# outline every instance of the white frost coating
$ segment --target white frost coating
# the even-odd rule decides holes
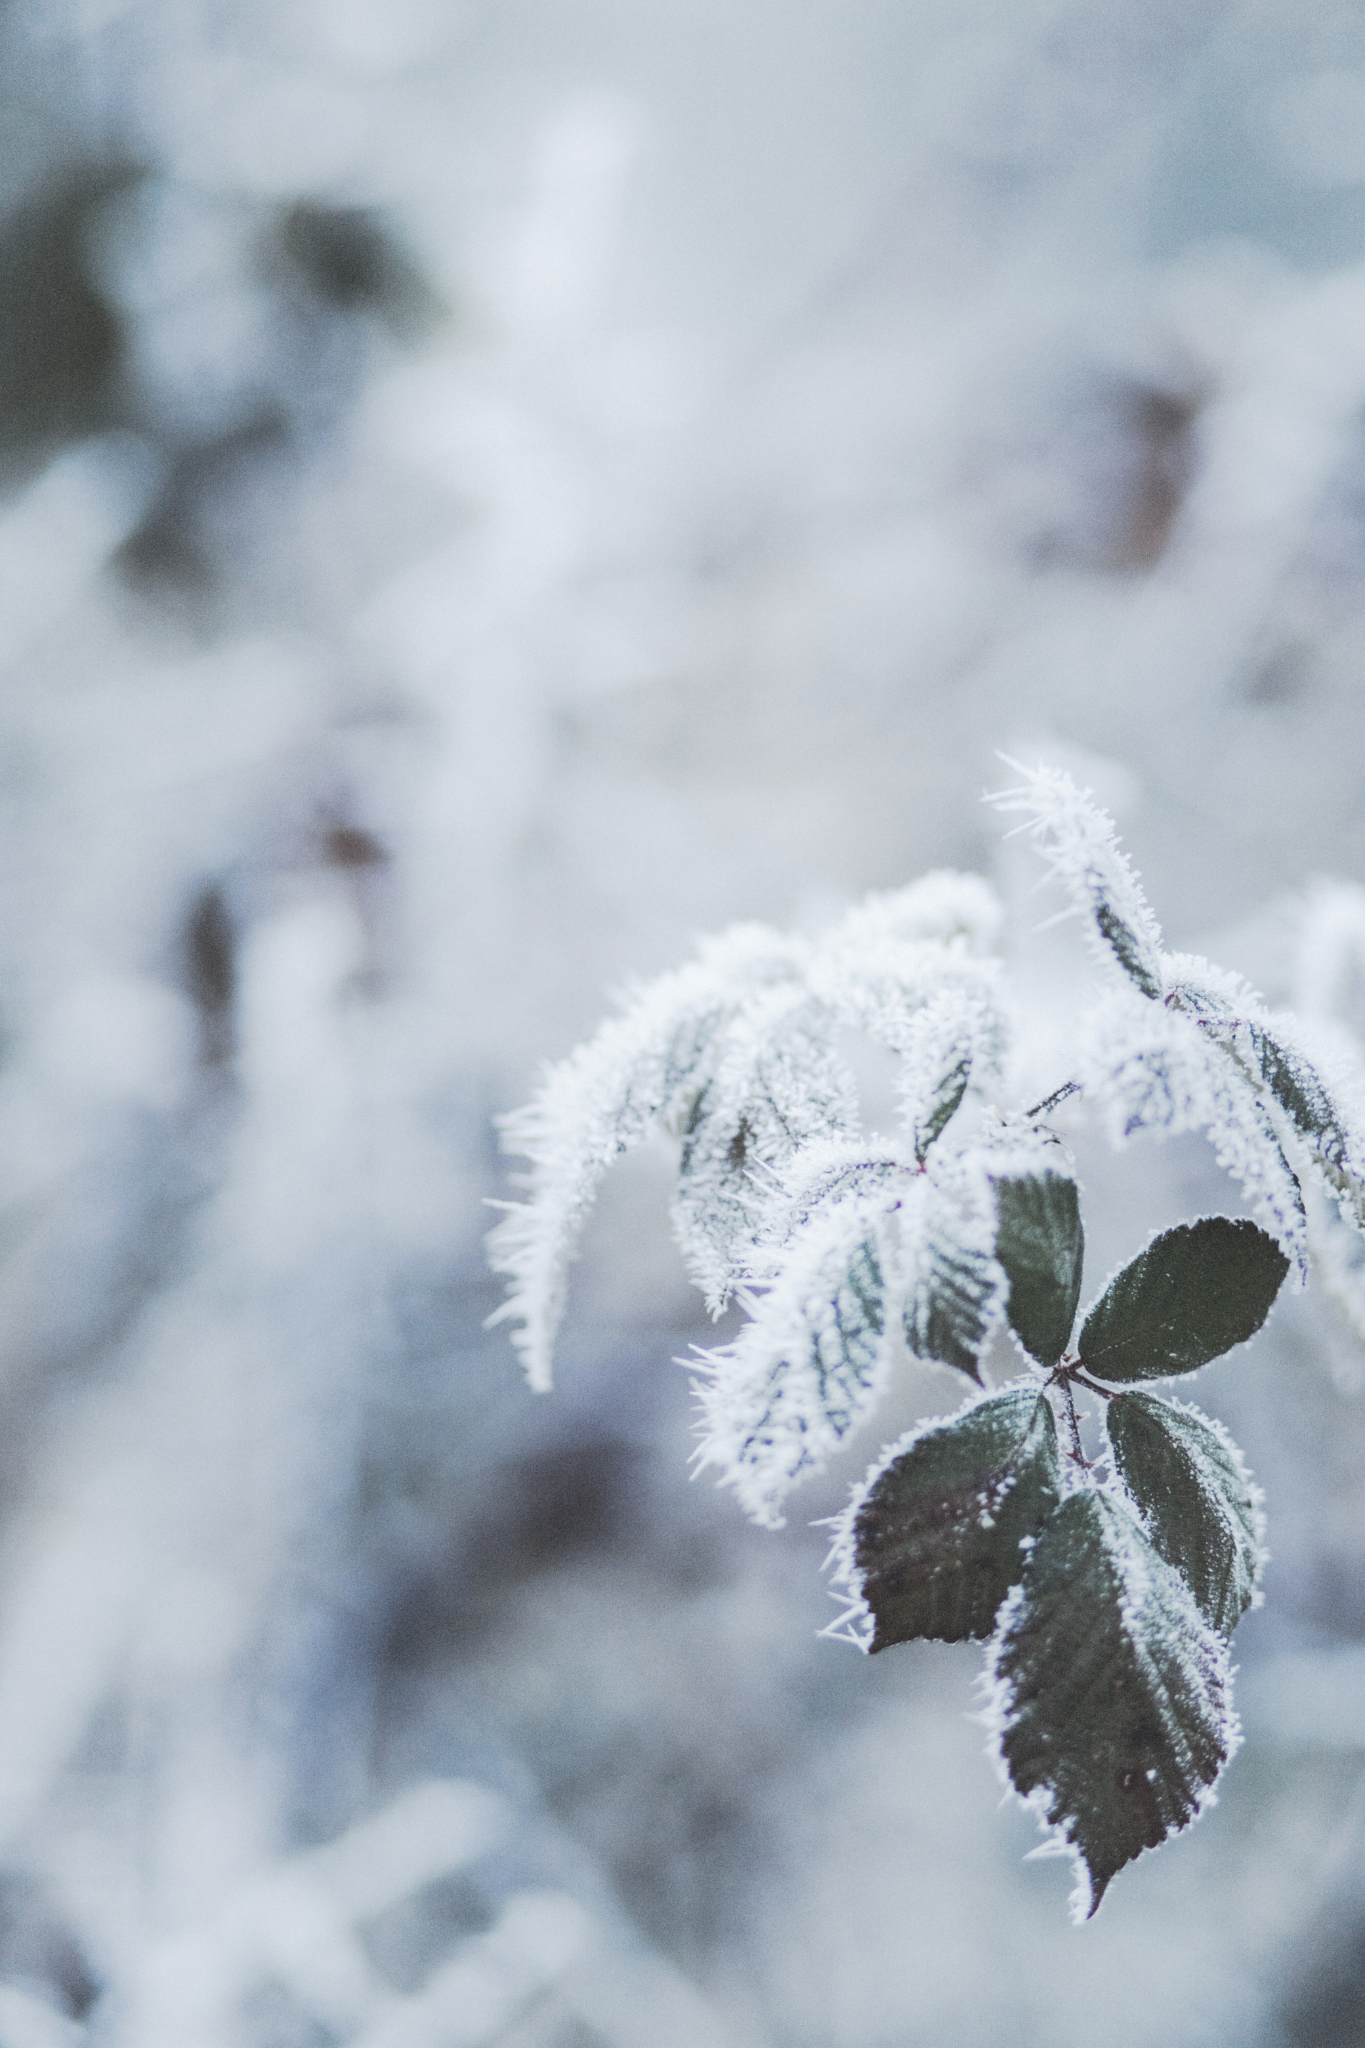
[[[839,927],[824,943],[811,962],[811,984],[842,1024],[866,1031],[875,1041],[901,1053],[910,1041],[915,1021],[924,1006],[954,986],[977,1000],[987,1014],[996,1011],[999,1001],[998,964],[970,955],[961,940],[905,939],[871,921]]]
[[[1090,949],[1104,966],[1132,978],[1121,964],[1113,919],[1130,936],[1136,968],[1158,989],[1163,983],[1161,932],[1126,855],[1121,851],[1113,824],[1088,791],[1081,791],[1065,771],[1043,765],[1031,770],[1011,761],[1025,779],[1018,786],[991,795],[989,799],[1000,811],[1019,814],[1055,877],[1065,888],[1077,913],[1084,915]]]
[[[1220,1420],[1206,1414],[1196,1406],[1163,1394],[1161,1403],[1193,1419],[1215,1438],[1228,1469],[1232,1473],[1248,1504],[1254,1548],[1253,1584],[1249,1608],[1258,1608],[1265,1602],[1261,1580],[1270,1555],[1265,1545],[1267,1523],[1264,1508],[1265,1494],[1253,1478],[1243,1453]],[[1197,1441],[1181,1436],[1180,1447],[1190,1461],[1206,1494],[1215,1500],[1221,1515],[1236,1536],[1235,1523],[1239,1520],[1227,1497],[1226,1476],[1200,1452]]]
[[[1118,1582],[1119,1624],[1131,1647],[1150,1704],[1183,1770],[1192,1809],[1188,1819],[1168,1829],[1161,1841],[1171,1840],[1217,1803],[1216,1786],[1244,1738],[1232,1701],[1232,1669],[1228,1643],[1205,1622],[1184,1579],[1157,1554],[1146,1538],[1129,1501],[1100,1488],[1095,1496],[1105,1511],[1108,1559]],[[1053,1786],[1043,1784],[1023,1796],[1013,1787],[1003,1749],[1004,1738],[1029,1700],[1016,1704],[999,1661],[1029,1596],[1028,1578],[1012,1587],[1001,1607],[979,1684],[982,1706],[977,1717],[988,1730],[987,1752],[1003,1785],[1033,1815],[1045,1839],[1034,1856],[1066,1855],[1071,1861],[1075,1884],[1068,1901],[1073,1925],[1089,1919],[1094,1898],[1091,1874],[1076,1836],[1078,1816],[1063,1809]],[[1171,1711],[1170,1675],[1176,1673],[1218,1726],[1223,1759],[1211,1784],[1198,1778],[1182,1724]]]
[[[902,1064],[897,1082],[897,1095],[904,1127],[920,1149],[932,1128],[945,1086],[962,1076],[974,1090],[999,1078],[1007,1036],[997,979],[989,969],[975,988],[955,979],[908,1021],[901,1044]]]
[[[905,1339],[914,1354],[928,1364],[947,1364],[934,1347],[934,1330],[948,1317],[970,1335],[966,1346],[979,1357],[1003,1317],[1009,1282],[995,1256],[996,1207],[983,1152],[955,1154],[934,1151],[927,1170],[909,1184],[896,1216]]]
[[[859,1513],[886,1470],[929,1434],[951,1428],[984,1402],[1026,1385],[1038,1389],[1041,1381],[1018,1379],[988,1391],[974,1391],[950,1414],[923,1418],[892,1443],[884,1446],[862,1481],[851,1486],[848,1506],[827,1522],[832,1536],[823,1568],[830,1574],[832,1597],[843,1602],[842,1611],[820,1635],[847,1642],[865,1653],[869,1652],[876,1625],[863,1593],[864,1575],[856,1561],[855,1525]],[[997,1501],[1015,1481],[1011,1474],[1004,1489],[997,1492]]]
[[[1112,989],[1082,1023],[1079,1074],[1088,1098],[1101,1106],[1116,1146],[1143,1129],[1165,1132],[1205,1131],[1219,1164],[1239,1181],[1259,1221],[1278,1241],[1303,1285],[1307,1275],[1307,1229],[1302,1194],[1269,1116],[1248,1079],[1193,1016],[1146,1000],[1130,987]]]
[[[762,1235],[753,1248],[755,1276],[769,1282],[780,1268],[787,1244],[817,1210],[854,1197],[869,1200],[875,1212],[890,1205],[879,1197],[894,1182],[896,1195],[918,1168],[912,1154],[885,1139],[854,1138],[819,1138],[802,1147],[779,1174],[773,1176],[768,1194]]]
[[[997,895],[981,877],[952,870],[935,870],[898,889],[872,892],[855,905],[829,933],[823,947],[861,957],[874,956],[886,946],[926,940],[952,945],[974,956],[986,956],[997,941],[1004,913]]]
[[[750,924],[702,942],[698,960],[640,990],[627,1011],[549,1072],[529,1105],[501,1119],[504,1149],[530,1159],[529,1202],[513,1205],[489,1237],[490,1264],[512,1281],[510,1296],[489,1322],[517,1319],[523,1326],[512,1334],[533,1388],[545,1392],[552,1383],[552,1346],[562,1316],[567,1270],[606,1166],[659,1128],[685,1117],[714,1064],[720,1033],[748,994],[799,975],[804,948],[763,927]]]
[[[722,1056],[698,1101],[683,1143],[680,1181],[672,1212],[677,1235],[690,1271],[713,1316],[720,1314],[738,1281],[755,1278],[751,1247],[762,1226],[773,1173],[813,1140],[851,1136],[858,1128],[856,1083],[844,1062],[833,1051],[828,1011],[799,985],[786,985],[757,995],[734,1019],[720,1041]]]
[[[754,1520],[772,1529],[782,1526],[780,1503],[796,1480],[821,1468],[879,1400],[894,1351],[900,1292],[888,1214],[870,1213],[871,1204],[852,1198],[817,1211],[791,1243],[782,1274],[764,1294],[745,1297],[751,1319],[731,1344],[698,1354],[693,1361],[706,1375],[694,1384],[701,1410],[697,1469],[716,1467]]]

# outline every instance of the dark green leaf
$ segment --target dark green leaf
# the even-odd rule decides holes
[[[993,1395],[958,1418],[926,1427],[874,1479],[853,1520],[853,1556],[863,1596],[874,1618],[873,1652],[919,1636],[954,1641],[990,1636],[1001,1600],[1022,1574],[1025,1558],[1021,1542],[1035,1535],[1059,1500],[1056,1430],[1050,1405],[1033,1386]]]
[[[915,1158],[922,1165],[929,1150],[940,1135],[960,1104],[968,1084],[972,1065],[970,1055],[963,1055],[942,1077],[921,1118],[917,1119],[914,1134]]]
[[[1163,1557],[1184,1576],[1210,1624],[1229,1637],[1253,1597],[1259,1572],[1262,1521],[1258,1495],[1235,1445],[1206,1418],[1145,1393],[1117,1395],[1107,1406],[1107,1425],[1116,1467],[1142,1513],[1151,1541]]]
[[[1088,1895],[1078,1901],[1091,1915],[1118,1869],[1188,1824],[1198,1814],[1229,1753],[1233,1729],[1226,1644],[1204,1621],[1183,1581],[1148,1543],[1129,1509],[1090,1489],[1065,1500],[1033,1547],[1021,1586],[1005,1605],[993,1658],[1001,1754],[1013,1785],[1072,1849],[1089,1875]]]
[[[1213,1216],[1163,1232],[1112,1281],[1084,1319],[1079,1348],[1082,1364],[1106,1380],[1121,1382],[1190,1372],[1251,1336],[1261,1327],[1288,1270],[1288,1261],[1273,1238],[1250,1221]]]
[[[1096,886],[1093,908],[1098,928],[1126,973],[1143,994],[1153,999],[1160,999],[1162,992],[1160,982],[1144,957],[1144,949],[1138,937],[1109,901],[1100,894]]]
[[[1071,1336],[1080,1289],[1083,1248],[1083,1235],[1075,1181],[1049,1170],[1040,1174],[998,1179],[995,1183],[998,1222],[997,1255],[1009,1279],[1007,1314],[1014,1331],[1028,1353],[1047,1369],[1056,1365]]]

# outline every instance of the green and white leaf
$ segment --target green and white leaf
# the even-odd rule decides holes
[[[1310,1052],[1304,1031],[1295,1018],[1269,1012],[1246,982],[1197,956],[1174,955],[1169,962],[1174,993],[1180,1004],[1197,1015],[1209,1040],[1250,1084],[1330,1193],[1359,1229],[1365,1229],[1365,1105],[1359,1082],[1328,1037]]]
[[[1251,1081],[1193,1015],[1146,1000],[1128,989],[1115,989],[1086,1018],[1080,1035],[1078,1073],[1089,1099],[1101,1108],[1113,1142],[1120,1145],[1141,1131],[1207,1133],[1220,1165],[1239,1182],[1260,1221],[1280,1244],[1303,1282],[1307,1268],[1307,1225],[1302,1192],[1270,1116]]]
[[[973,1401],[952,1417],[920,1424],[887,1450],[836,1522],[830,1561],[835,1581],[851,1602],[835,1629],[872,1652],[921,1636],[954,1642],[990,1636],[1001,1601],[1022,1575],[1028,1549],[1061,1498],[1054,1414],[1036,1382]]]
[[[1193,1371],[1259,1331],[1290,1268],[1276,1242],[1249,1220],[1214,1216],[1162,1232],[1110,1281],[1085,1317],[1077,1349],[1084,1368],[1110,1383],[1166,1377]]]
[[[928,1169],[907,1183],[894,1218],[899,1240],[904,1337],[911,1352],[925,1362],[952,1366],[980,1384],[980,1360],[1003,1313],[1005,1278],[995,1254],[995,1204],[980,1156],[934,1156]]]
[[[1063,770],[1043,766],[1023,772],[1022,783],[991,798],[998,810],[1023,815],[1026,829],[1085,924],[1092,951],[1108,968],[1117,968],[1143,997],[1159,1001],[1164,990],[1161,932],[1128,859],[1119,846],[1113,824],[1088,791],[1081,791]]]
[[[773,1529],[782,1525],[781,1502],[797,1480],[821,1468],[878,1402],[895,1353],[895,1327],[900,1304],[895,1238],[884,1196],[882,1209],[855,1196],[816,1211],[789,1244],[780,1275],[767,1291],[742,1296],[751,1317],[732,1343],[699,1353],[693,1361],[705,1376],[694,1384],[701,1410],[697,1466],[716,1468],[753,1519]]]
[[[548,1072],[528,1106],[500,1120],[504,1149],[530,1160],[530,1173],[519,1177],[530,1193],[526,1202],[506,1205],[508,1213],[488,1237],[490,1264],[510,1280],[509,1298],[490,1321],[516,1320],[513,1338],[534,1388],[545,1391],[551,1385],[553,1344],[563,1311],[567,1273],[606,1166],[659,1129],[683,1127],[713,1072],[726,1025],[754,993],[798,979],[804,970],[805,948],[761,926],[742,926],[702,943],[698,960],[640,989],[625,1012]]]
[[[1077,1189],[1073,1177],[1050,1167],[1028,1173],[993,1175],[997,1212],[996,1253],[1008,1279],[1006,1315],[1024,1350],[1046,1369],[1054,1367],[1069,1344],[1079,1298],[1084,1244]]]
[[[1106,1423],[1116,1469],[1137,1506],[1154,1547],[1186,1580],[1208,1622],[1229,1637],[1243,1613],[1258,1600],[1258,1585],[1265,1558],[1262,1495],[1253,1482],[1240,1451],[1222,1425],[1192,1407],[1136,1392],[1117,1396],[1107,1404]]]
[[[683,1136],[679,1182],[671,1213],[692,1278],[703,1291],[711,1314],[719,1314],[739,1280],[754,1277],[754,1239],[762,1231],[772,1196],[773,1176],[808,1144],[849,1137],[858,1127],[857,1090],[848,1068],[834,1050],[828,1011],[799,986],[785,986],[758,994],[723,1028],[713,1075],[697,1098]]]
[[[999,1081],[1006,1040],[1005,1022],[996,991],[983,982],[969,987],[953,980],[907,1021],[898,1049],[902,1058],[897,1090],[903,1124],[910,1136],[916,1162],[922,1164],[961,1107],[969,1089],[978,1092]]]
[[[1137,1856],[1185,1828],[1212,1800],[1216,1780],[1241,1739],[1232,1706],[1227,1643],[1205,1620],[1183,1579],[1152,1547],[1127,1504],[1089,1488],[1064,1500],[1030,1552],[1023,1580],[1006,1598],[990,1654],[987,1716],[999,1767],[1058,1847],[1072,1855],[1078,1881],[1071,1903],[1077,1920],[1093,1915],[1114,1875]]]

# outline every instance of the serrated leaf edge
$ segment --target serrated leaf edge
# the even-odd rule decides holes
[[[979,1704],[972,1717],[987,1730],[986,1754],[1008,1798],[1032,1815],[1044,1839],[1028,1858],[1068,1857],[1075,1883],[1067,1901],[1072,1925],[1086,1925],[1098,1909],[1091,1874],[1082,1850],[1068,1836],[1073,1818],[1065,1815],[1054,1822],[1046,1812],[1052,1788],[1044,1784],[1023,1795],[1013,1786],[1002,1743],[1011,1724],[1009,1687],[996,1668],[1000,1648],[1025,1597],[1023,1581],[1011,1588],[998,1612],[995,1632],[985,1650],[986,1663],[976,1682]],[[1217,1792],[1228,1767],[1244,1742],[1244,1733],[1232,1699],[1232,1682],[1238,1668],[1231,1663],[1228,1644],[1205,1620],[1183,1576],[1153,1552],[1157,1565],[1178,1583],[1195,1622],[1216,1648],[1225,1666],[1226,1703],[1225,1754],[1214,1781],[1198,1790],[1189,1820],[1168,1830],[1154,1847],[1160,1847],[1184,1833],[1218,1803]],[[1128,1495],[1102,1485],[1094,1489],[1124,1515],[1136,1521],[1150,1547],[1150,1542]],[[1126,1599],[1120,1610],[1123,1626],[1129,1627],[1131,1594],[1125,1584]]]
[[[856,1561],[854,1529],[858,1513],[887,1469],[929,1434],[961,1421],[987,1402],[1008,1393],[1030,1391],[1045,1399],[1042,1379],[1022,1376],[997,1386],[970,1393],[953,1412],[921,1418],[892,1443],[884,1444],[862,1480],[851,1484],[848,1506],[819,1525],[830,1529],[830,1546],[822,1568],[830,1575],[830,1598],[843,1603],[841,1613],[818,1634],[823,1638],[844,1641],[868,1655],[875,1630],[875,1620],[861,1590],[864,1576]]]

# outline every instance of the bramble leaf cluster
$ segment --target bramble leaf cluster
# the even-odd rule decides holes
[[[1001,913],[985,883],[945,872],[866,900],[817,941],[744,926],[704,943],[695,962],[633,994],[620,1017],[548,1074],[530,1106],[504,1121],[504,1143],[530,1160],[525,1192],[489,1239],[532,1385],[546,1388],[570,1261],[605,1167],[653,1133],[671,1134],[680,1148],[674,1222],[686,1264],[714,1314],[737,1298],[746,1315],[738,1334],[692,1359],[700,1413],[698,1463],[717,1471],[755,1521],[778,1528],[787,1494],[867,1424],[906,1354],[963,1376],[966,1405],[918,1426],[878,1458],[835,1525],[831,1564],[846,1607],[833,1630],[872,1652],[919,1637],[987,1644],[987,1718],[998,1768],[1078,1869],[1077,1912],[1093,1913],[1115,1873],[1198,1816],[1240,1739],[1231,1697],[1228,1637],[1258,1590],[1263,1555],[1260,1495],[1223,1426],[1148,1384],[1188,1374],[1255,1336],[1283,1286],[1303,1284],[1309,1259],[1305,1186],[1355,1240],[1365,1228],[1365,1121],[1352,1083],[1240,980],[1204,960],[1163,951],[1160,930],[1105,815],[1061,772],[1041,768],[993,801],[1022,818],[1087,931],[1101,987],[1070,1033],[1076,1065],[1042,1103],[1016,1106],[1014,1008],[993,948]],[[1119,1146],[1141,1132],[1203,1131],[1244,1194],[1253,1218],[1204,1217],[1161,1232],[1108,1281],[1078,1322],[1085,1248],[1079,1189],[1053,1114],[1067,1100],[1094,1114]],[[865,1134],[842,1043],[852,1027],[897,1056],[899,1129]],[[1101,1454],[1085,1457],[1076,1390],[1103,1406]],[[1001,1387],[985,1379],[1013,1343],[1016,1369]]]

